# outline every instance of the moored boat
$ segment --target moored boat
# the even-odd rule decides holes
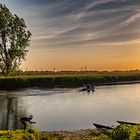
[[[140,123],[136,123],[123,121],[116,121],[120,124],[131,125],[140,125]]]
[[[94,126],[98,129],[104,129],[108,130],[113,129],[112,127],[99,124],[93,123]]]

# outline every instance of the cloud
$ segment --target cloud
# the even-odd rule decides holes
[[[124,24],[129,24],[136,21],[136,20],[140,20],[140,11],[138,11],[138,12],[125,21]]]
[[[9,2],[6,0],[6,2],[11,9],[16,9],[17,14],[24,18],[29,28],[33,35],[32,38],[32,44],[36,46],[57,47],[71,47],[76,46],[90,45],[98,43],[106,43],[127,41],[134,40],[139,38],[139,34],[140,12],[139,8],[140,6],[140,0],[52,0],[29,0],[31,1],[26,0],[22,1],[23,0],[12,0]]]

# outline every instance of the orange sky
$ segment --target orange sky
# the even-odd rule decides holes
[[[81,68],[86,66],[88,71],[89,70],[125,70],[140,69],[140,40],[134,40],[136,41],[131,41],[119,43],[102,44],[94,46],[83,47],[75,49],[71,48],[62,49],[58,48],[52,49],[43,49],[45,48],[39,49],[30,47],[30,49],[25,61],[24,61],[22,65],[22,69],[27,70],[51,70],[55,67],[56,70],[80,70]]]
[[[79,70],[86,66],[88,70],[121,70],[140,69],[140,0],[42,0],[38,1],[32,0],[14,0],[10,1],[6,0],[1,0],[1,3],[6,5],[11,11],[24,19],[29,31],[32,33],[31,44],[26,60],[22,63],[21,68],[24,70],[53,70],[54,66],[58,70]]]

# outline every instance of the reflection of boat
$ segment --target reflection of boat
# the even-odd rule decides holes
[[[140,123],[135,123],[122,121],[116,121],[120,124],[131,125],[140,125]]]
[[[96,86],[93,86],[91,90],[94,91],[96,90]]]
[[[85,87],[84,87],[79,90],[81,91],[87,91],[89,90]]]
[[[114,129],[112,127],[103,125],[98,124],[94,123],[92,124],[98,129],[107,129],[105,130]]]

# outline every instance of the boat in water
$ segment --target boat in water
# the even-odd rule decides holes
[[[89,84],[83,84],[83,87],[79,90],[82,91],[88,91],[86,92],[95,91],[96,90],[96,86]]]

